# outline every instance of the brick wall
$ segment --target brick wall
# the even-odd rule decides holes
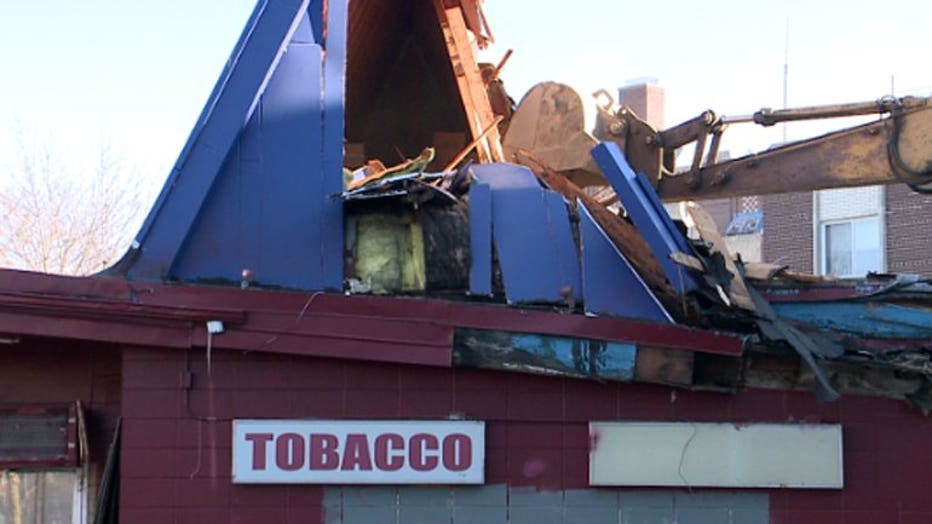
[[[729,198],[725,199],[720,199],[704,200],[699,202],[705,211],[712,217],[715,222],[719,232],[724,235],[728,225],[731,221],[735,214],[739,211],[738,206],[738,200],[735,198]]]
[[[886,194],[886,226],[887,270],[891,272],[919,274],[932,279],[932,195],[925,195],[913,192],[904,184],[887,185]]]
[[[644,83],[623,87],[618,90],[618,103],[628,107],[640,118],[659,131],[665,127],[665,118],[664,89],[658,85]]]
[[[788,193],[790,194],[769,195],[761,198],[764,212],[763,261],[788,265],[792,270],[809,273],[813,272],[813,193]]]
[[[846,484],[845,490],[754,490],[768,495],[771,523],[876,522],[880,514],[888,521],[932,522],[932,498],[927,496],[926,480],[932,465],[932,421],[913,412],[902,402],[854,397],[820,405],[810,393],[758,390],[729,394],[681,390],[642,384],[613,384],[477,370],[449,369],[214,351],[211,378],[207,377],[203,350],[194,351],[134,349],[124,352],[121,518],[127,522],[325,522],[340,522],[323,487],[235,485],[231,484],[231,419],[236,418],[448,418],[452,413],[486,421],[486,484],[528,488],[543,493],[560,492],[565,504],[567,490],[588,490],[588,421],[597,420],[832,422],[844,424]],[[190,391],[184,388],[188,358],[193,375]],[[631,490],[611,490],[623,497]]]
[[[886,271],[898,273],[915,273],[927,278],[932,277],[932,223],[932,195],[924,195],[913,192],[906,185],[894,184],[885,187],[885,225]],[[813,207],[812,193],[794,193],[783,195],[772,195],[763,198],[765,217],[765,227],[763,249],[765,261],[787,264],[793,270],[811,272],[813,263],[812,212]]]

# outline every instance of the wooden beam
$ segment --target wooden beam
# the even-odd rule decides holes
[[[694,357],[695,353],[690,351],[644,346],[639,346],[636,359],[635,374],[635,380],[639,382],[657,383],[670,385],[687,386],[692,385]]]
[[[453,71],[459,90],[472,138],[479,140],[476,151],[479,162],[498,162],[504,159],[501,148],[501,139],[498,129],[493,124],[495,116],[492,110],[487,91],[483,83],[461,8],[457,5],[453,7],[445,7],[442,0],[436,0],[434,3]],[[494,127],[483,139],[482,132],[490,127]]]

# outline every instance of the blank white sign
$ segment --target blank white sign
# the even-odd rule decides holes
[[[590,427],[590,485],[597,486],[752,487],[821,488],[843,488],[842,428],[839,424],[775,424],[604,422],[591,422]]]

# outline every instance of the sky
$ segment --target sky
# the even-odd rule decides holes
[[[773,2],[710,0],[703,2],[669,0],[665,2],[486,0],[484,8],[497,43],[484,56],[493,62],[511,47],[515,52],[501,75],[513,97],[519,99],[533,84],[551,79],[575,86],[590,107],[589,93],[601,88],[613,91],[633,78],[654,77],[666,92],[666,124],[671,125],[710,109],[725,115],[747,114],[763,107],[782,107],[784,63],[788,58],[787,97],[790,107],[877,99],[893,91],[897,95],[932,95],[932,71],[928,58],[932,37],[928,27],[932,6],[929,1],[785,0]],[[0,168],[13,162],[17,128],[50,139],[64,160],[79,165],[92,159],[104,141],[120,152],[125,164],[161,184],[174,163],[254,4],[254,0],[0,0]],[[726,133],[723,148],[739,153],[768,146],[782,139],[782,130],[733,125]],[[790,140],[844,125],[843,121],[818,125],[792,124],[787,131]]]

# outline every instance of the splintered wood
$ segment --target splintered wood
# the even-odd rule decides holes
[[[495,120],[486,88],[483,82],[470,39],[463,13],[459,6],[445,7],[441,0],[437,0],[434,4],[443,34],[455,78],[457,83],[472,137],[480,141],[475,148],[479,162],[495,162],[503,160],[500,133],[494,124]],[[483,138],[482,134],[485,129],[491,129]]]
[[[756,310],[755,304],[750,297],[743,278],[739,272],[727,247],[724,240],[720,234],[714,221],[710,215],[696,203],[690,202],[686,207],[703,241],[711,244],[713,250],[721,252],[723,256],[726,269],[733,274],[728,295],[732,302],[739,307],[752,311]]]

